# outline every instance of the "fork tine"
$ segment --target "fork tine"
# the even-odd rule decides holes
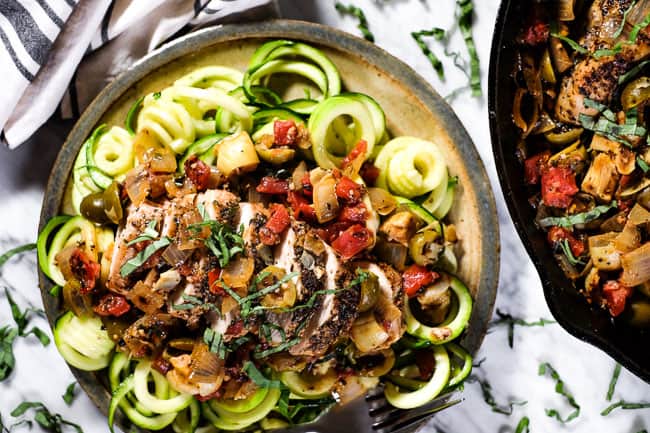
[[[409,411],[398,417],[383,425],[373,425],[373,429],[378,433],[402,433],[415,424],[425,420],[440,411],[460,403],[463,400],[459,399],[434,407],[429,407],[425,410]]]
[[[368,404],[370,416],[373,418],[373,425],[377,425],[387,421],[396,414],[405,412],[392,406],[384,399],[384,406],[379,406],[375,404]],[[439,406],[441,404],[453,394],[453,392],[448,392],[438,396],[421,408],[412,409],[409,413],[413,413]],[[376,403],[375,401],[370,403]]]

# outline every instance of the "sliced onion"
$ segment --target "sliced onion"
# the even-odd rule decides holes
[[[162,258],[170,265],[174,267],[178,266],[187,260],[192,254],[193,250],[196,246],[192,248],[187,248],[181,249],[178,244],[172,242],[165,250],[162,254]],[[195,240],[190,242],[196,242]]]
[[[202,396],[211,394],[221,386],[225,374],[224,361],[216,354],[211,352],[205,343],[200,342],[195,345],[191,355],[191,372],[188,378],[191,382],[201,386],[199,392]]]
[[[620,281],[626,286],[631,287],[642,284],[650,280],[650,241],[635,250],[623,255],[621,259],[621,262],[623,270]]]
[[[80,290],[81,286],[80,282],[75,278],[66,279],[66,283],[62,289],[64,302],[66,308],[71,310],[76,316],[83,317],[93,316],[92,304],[90,297],[91,296],[82,294]]]
[[[337,217],[339,210],[339,205],[336,193],[336,180],[332,174],[328,173],[313,185],[313,199],[315,212],[319,223],[324,223],[332,220]]]
[[[151,187],[148,174],[146,170],[142,169],[142,167],[136,167],[127,174],[124,185],[129,198],[133,204],[138,205],[144,201],[149,193]]]
[[[298,191],[302,190],[302,181],[305,176],[307,172],[307,166],[305,161],[301,161],[294,170],[292,174],[292,181],[294,190],[298,190]]]
[[[350,337],[359,351],[362,353],[372,352],[383,345],[389,338],[388,332],[377,321],[372,310],[359,316],[352,326],[350,333]]]
[[[560,0],[557,7],[558,13],[558,19],[561,21],[573,21],[575,18],[574,10],[574,6],[575,0]]]
[[[221,277],[226,285],[233,288],[246,288],[253,274],[255,265],[253,258],[240,256],[235,259],[230,261],[228,265],[222,270]]]
[[[367,190],[373,209],[378,213],[383,216],[387,215],[394,211],[397,206],[397,202],[393,195],[384,189],[380,188],[371,187],[366,189]]]
[[[137,160],[141,164],[145,164],[149,166],[152,172],[167,173],[174,173],[177,169],[177,162],[174,154],[171,150],[159,143],[147,129],[141,129],[136,135],[134,139],[134,148]]]
[[[147,314],[153,314],[160,311],[160,310],[165,304],[166,299],[162,293],[155,292],[151,286],[146,284],[139,280],[128,294],[127,298],[139,309]]]
[[[404,270],[409,248],[401,244],[394,242],[389,242],[382,238],[378,238],[374,251],[377,256],[380,260],[389,264],[399,270]]]

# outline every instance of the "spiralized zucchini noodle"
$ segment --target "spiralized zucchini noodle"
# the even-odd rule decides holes
[[[277,40],[259,46],[245,72],[218,65],[194,69],[168,86],[135,100],[123,125],[99,125],[83,145],[75,161],[63,206],[64,214],[51,219],[40,233],[37,245],[39,264],[46,276],[61,287],[62,314],[54,328],[55,342],[63,358],[78,370],[106,372],[112,398],[108,413],[111,430],[119,410],[137,427],[152,430],[170,428],[177,432],[237,431],[257,428],[266,430],[309,422],[337,403],[345,404],[384,382],[386,399],[397,408],[421,407],[443,391],[457,388],[471,371],[471,357],[457,342],[468,324],[473,302],[469,289],[457,278],[456,229],[446,216],[453,205],[457,178],[450,176],[443,151],[433,142],[412,136],[390,137],[382,107],[369,95],[344,91],[336,65],[318,49],[300,42]],[[279,74],[291,82],[296,75],[314,85],[306,97],[296,99],[274,85]]]

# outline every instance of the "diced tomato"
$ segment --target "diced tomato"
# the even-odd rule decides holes
[[[343,175],[342,177],[338,182],[336,186],[336,194],[338,198],[347,202],[354,203],[358,202],[361,198],[363,187],[348,177]]]
[[[618,316],[624,311],[627,299],[633,292],[632,288],[625,286],[618,281],[610,280],[603,285],[603,292],[610,314],[614,317]]]
[[[526,44],[532,46],[540,45],[548,41],[550,30],[549,24],[544,22],[539,19],[535,19],[524,31],[522,37],[522,41]]]
[[[208,287],[210,292],[214,294],[220,295],[225,293],[223,287],[219,284],[221,273],[221,269],[217,268],[212,268],[208,273]]]
[[[550,155],[550,151],[545,151],[529,158],[525,160],[524,165],[524,180],[526,184],[531,185],[535,185],[539,183],[541,172],[542,165],[549,159]]]
[[[340,254],[343,259],[349,259],[360,253],[373,244],[373,234],[364,226],[357,224],[348,228],[335,239],[332,243],[332,248]]]
[[[225,335],[236,336],[241,334],[244,330],[244,324],[243,320],[239,319],[238,319],[234,321],[228,326],[228,327],[225,333]]]
[[[218,388],[217,390],[210,394],[203,396],[199,394],[194,395],[194,398],[201,403],[209,401],[216,398],[219,398],[222,392],[223,392],[223,388]]]
[[[439,274],[426,268],[426,267],[414,264],[405,270],[402,275],[403,285],[406,295],[413,298],[422,289],[430,285],[439,278]]]
[[[301,181],[302,191],[303,194],[310,197],[313,195],[313,186],[311,183],[310,176],[309,172],[306,172],[303,177]]]
[[[347,156],[344,157],[341,163],[341,168],[344,169],[350,165],[359,157],[365,158],[367,150],[367,142],[364,140],[360,140],[350,152]]]
[[[298,136],[298,130],[296,125],[293,120],[276,120],[274,123],[274,140],[275,144],[282,146],[289,146],[294,145]]]
[[[555,246],[558,243],[562,241],[567,240],[570,248],[574,256],[578,257],[584,253],[585,249],[585,245],[583,241],[578,239],[573,236],[572,232],[566,229],[561,227],[553,226],[548,232],[547,236],[549,243]]]
[[[256,188],[257,191],[261,193],[272,194],[287,194],[289,191],[289,182],[283,179],[279,179],[271,176],[266,176],[261,179],[260,184]]]
[[[363,223],[367,220],[368,215],[366,207],[363,203],[359,203],[355,205],[344,206],[341,210],[338,217],[338,221],[343,222],[359,223]]]
[[[287,200],[293,211],[293,216],[297,219],[301,219],[309,221],[316,221],[317,217],[314,209],[309,202],[304,196],[297,192],[293,191],[289,191],[288,195]]]
[[[185,172],[190,181],[192,182],[198,191],[203,191],[207,189],[210,176],[210,167],[206,163],[199,159],[196,155],[192,155],[184,163]]]
[[[73,274],[80,282],[81,287],[79,291],[83,294],[86,294],[90,292],[95,288],[96,282],[100,274],[100,265],[88,257],[86,253],[79,248],[75,248],[75,249],[70,256],[69,260],[70,268]]]
[[[259,233],[261,242],[266,245],[277,245],[280,241],[280,235],[290,226],[290,217],[288,211],[283,205],[277,204],[272,204],[272,213],[269,219],[263,227],[261,228]]]
[[[103,296],[98,303],[93,309],[99,316],[120,316],[130,311],[130,305],[124,296],[117,294],[110,293]]]
[[[617,201],[619,211],[624,212],[629,210],[633,207],[636,202],[634,199],[630,199],[624,200],[625,199],[621,199]]]
[[[380,172],[379,168],[371,163],[366,161],[362,166],[360,171],[360,175],[364,181],[368,186],[375,186],[377,180],[379,176]]]
[[[575,179],[575,173],[568,167],[555,167],[551,166],[542,170],[541,185],[542,195],[542,199],[545,205],[560,208],[565,208],[569,206],[573,195],[578,192]]]
[[[323,227],[316,229],[316,232],[320,238],[329,243],[331,243],[336,239],[346,230],[354,224],[353,222],[341,221],[328,224]]]

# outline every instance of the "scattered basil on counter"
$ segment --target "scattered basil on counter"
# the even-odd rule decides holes
[[[10,295],[9,291],[5,286],[5,294],[10,305],[12,316],[17,326],[18,335],[22,337],[26,337],[32,334],[36,336],[44,347],[50,344],[50,339],[44,331],[35,326],[26,332],[26,329],[29,323],[29,317],[30,313],[35,313],[39,315],[45,314],[42,310],[33,308],[28,308],[21,312],[20,308]]]
[[[516,428],[515,433],[530,433],[529,425],[530,421],[528,417],[524,416],[519,422]]]
[[[535,322],[528,322],[520,318],[517,318],[508,313],[505,313],[498,309],[496,311],[498,318],[491,323],[492,326],[504,325],[508,326],[508,343],[510,348],[513,348],[514,342],[514,330],[515,326],[522,326],[529,327],[544,326],[548,324],[552,324],[556,323],[555,321],[542,318]]]
[[[75,391],[76,382],[72,382],[67,387],[65,392],[62,396],[62,398],[67,405],[70,406],[74,400],[74,399],[76,395],[76,389]]]
[[[607,396],[606,394],[606,399],[607,401],[611,401],[614,393],[619,376],[621,372],[621,365],[617,363],[614,370],[608,389]]]
[[[469,382],[478,382],[481,388],[483,398],[486,404],[490,406],[492,411],[498,413],[503,414],[508,416],[512,415],[513,410],[514,406],[522,406],[528,403],[525,401],[509,401],[505,406],[497,403],[492,393],[492,387],[490,383],[485,379],[481,379],[474,375],[472,375],[466,380]]]
[[[650,408],[650,402],[627,402],[622,400],[612,404],[603,410],[601,413],[602,416],[606,416],[610,414],[614,409],[620,408],[626,410],[632,410]]]
[[[446,34],[445,30],[440,28],[433,28],[430,30],[421,30],[416,32],[412,32],[411,36],[415,41],[422,52],[428,59],[434,69],[437,73],[440,79],[445,79],[444,71],[444,67],[441,61],[431,50],[422,37],[434,37],[438,42],[444,39]]]
[[[0,329],[0,381],[5,380],[12,372],[15,366],[15,359],[13,351],[13,344],[18,334],[18,330],[7,325],[1,328]]]
[[[474,8],[472,0],[457,0],[457,4],[460,10],[458,21],[458,25],[466,45],[470,58],[470,88],[471,86],[473,96],[481,96],[482,92],[481,88],[480,71],[480,65],[478,55],[472,33]]]
[[[335,8],[339,13],[351,15],[357,18],[358,22],[357,28],[361,31],[362,34],[365,39],[371,42],[375,42],[374,36],[370,30],[366,16],[362,9],[351,4],[349,5],[345,5],[337,1],[335,4]]]
[[[14,248],[0,255],[0,268],[11,258],[16,255],[29,251],[36,249],[36,243],[27,243],[29,244],[22,245]]]
[[[538,373],[541,377],[548,371],[551,377],[556,381],[555,392],[565,397],[569,403],[575,410],[564,419],[560,415],[556,409],[545,409],[547,416],[557,419],[560,422],[564,424],[578,417],[580,413],[580,406],[576,401],[572,394],[565,390],[564,383],[555,369],[547,362],[540,364]]]
[[[47,431],[55,433],[61,433],[65,430],[66,426],[73,428],[78,433],[84,433],[80,426],[62,418],[61,414],[52,414],[41,402],[23,402],[10,413],[14,417],[18,417],[23,415],[31,409],[35,410],[33,420]],[[31,425],[31,420],[24,420],[20,422],[25,422]]]

